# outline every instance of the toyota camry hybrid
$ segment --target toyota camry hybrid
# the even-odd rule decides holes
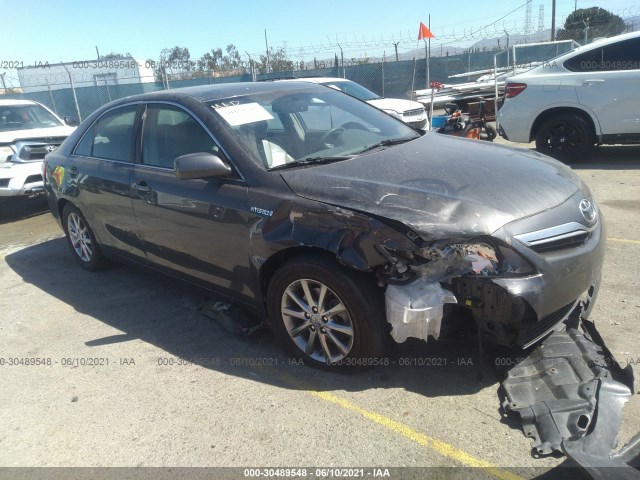
[[[571,316],[588,316],[597,293],[604,250],[604,225],[590,190],[568,167],[541,154],[419,131],[360,100],[330,88],[305,82],[278,81],[205,86],[150,93],[114,101],[91,114],[44,163],[45,190],[51,210],[63,229],[73,256],[87,270],[101,269],[108,260],[133,262],[204,287],[266,318],[288,353],[314,366],[333,368],[381,357],[390,339],[401,343],[409,337],[434,339],[466,324],[475,330],[483,342],[525,348],[559,328]]]

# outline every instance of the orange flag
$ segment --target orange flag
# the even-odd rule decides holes
[[[423,24],[425,23],[420,22],[419,33],[418,40],[421,40],[425,38],[435,38],[435,37],[429,29]]]

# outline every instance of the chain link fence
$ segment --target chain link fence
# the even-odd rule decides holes
[[[351,58],[344,61],[342,50],[335,50],[333,60],[306,62],[283,62],[291,68],[283,70],[275,64],[266,68],[269,73],[258,73],[257,64],[252,59],[231,71],[217,71],[160,69],[152,62],[141,62],[130,57],[46,65],[18,69],[19,83],[19,93],[5,86],[0,95],[2,99],[27,99],[42,103],[62,117],[67,116],[84,119],[96,109],[110,101],[147,92],[193,86],[235,82],[263,81],[280,78],[329,77],[341,77],[355,81],[381,96],[393,98],[412,98],[416,90],[427,88],[433,82],[452,84],[474,81],[475,77],[467,74],[474,71],[476,75],[502,68],[531,65],[548,60],[572,49],[571,41],[563,44],[538,42],[551,36],[541,30],[537,33],[519,37],[514,35],[498,38],[486,38],[463,50],[446,43],[433,44],[427,63],[427,48],[416,48],[399,56],[396,43],[396,55],[361,59]],[[557,37],[579,36],[591,41],[594,35],[604,36],[640,28],[640,16],[622,25],[617,21],[584,23],[582,31],[577,19],[573,26],[576,31],[559,29]]]

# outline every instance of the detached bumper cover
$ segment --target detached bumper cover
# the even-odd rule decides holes
[[[525,435],[531,438],[533,447],[538,454],[549,454],[555,451],[564,453],[576,462],[593,478],[640,478],[640,472],[629,466],[636,466],[640,452],[640,436],[637,436],[624,447],[616,452],[617,436],[621,423],[622,409],[633,393],[633,373],[630,365],[620,369],[592,323],[582,319],[583,332],[573,328],[554,333],[520,363],[509,371],[507,378],[502,384],[506,397],[503,407],[507,412],[515,412],[519,414]]]

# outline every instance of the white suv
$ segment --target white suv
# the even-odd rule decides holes
[[[67,116],[64,122],[54,113],[42,105],[32,101],[24,100],[0,100],[0,198],[34,194],[43,191],[42,164],[45,155],[57,148],[68,135],[74,130],[73,126],[78,122]]]
[[[613,144],[640,143],[640,32],[633,32],[608,39],[599,40],[549,61],[523,74],[508,78],[505,89],[505,100],[498,117],[500,134],[510,141],[528,143],[535,139],[537,150],[565,160],[577,159],[595,144]]]
[[[325,77],[305,77],[295,79],[298,81],[307,81],[324,85],[341,91],[368,103],[376,107],[414,127],[424,129],[427,123],[427,114],[424,106],[420,103],[412,100],[393,98],[387,98],[381,97],[359,84],[350,80],[341,78]]]

